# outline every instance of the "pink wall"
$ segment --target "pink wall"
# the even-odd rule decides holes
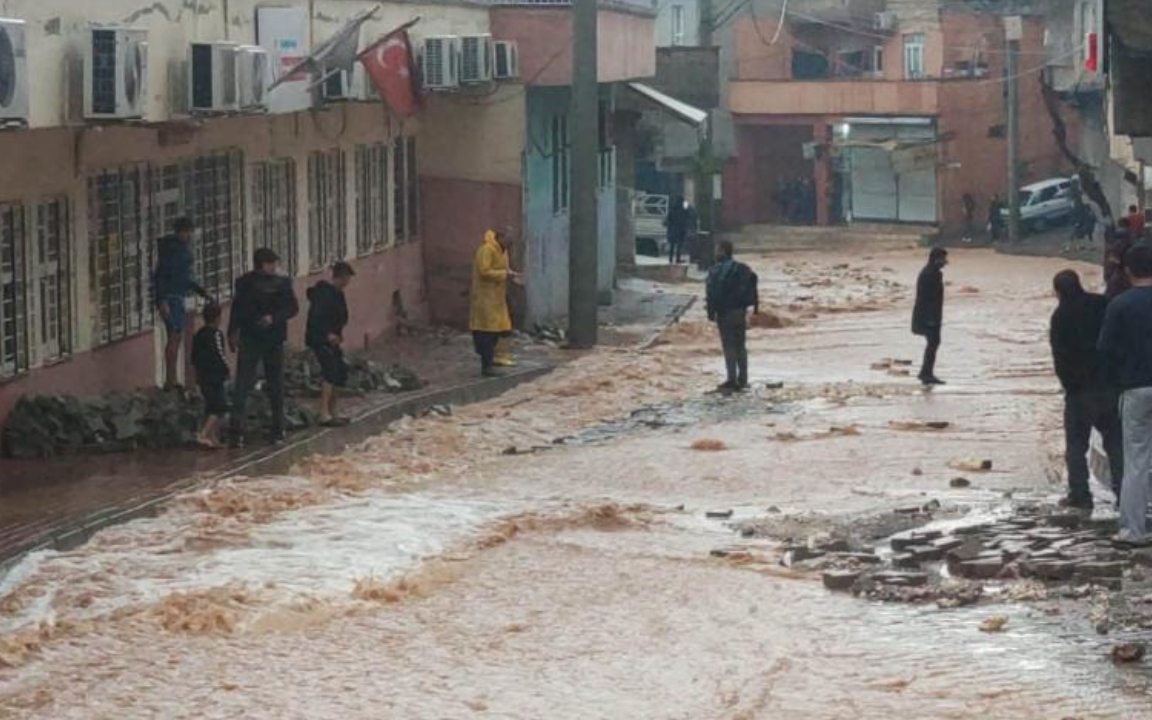
[[[495,7],[491,12],[491,31],[496,40],[515,40],[518,45],[521,80],[530,85],[562,86],[571,84],[573,62],[571,54],[572,19],[570,9],[563,7],[515,7]],[[655,73],[655,19],[650,16],[602,9],[598,16],[599,47],[598,56],[598,81],[605,83],[653,77]]]
[[[86,395],[133,389],[153,384],[156,362],[153,331],[149,331],[79,354],[62,362],[24,374],[0,384],[0,424],[21,395],[55,393]],[[362,348],[365,337],[376,338],[394,327],[397,319],[392,311],[392,293],[398,289],[411,320],[426,321],[429,317],[423,265],[423,244],[416,240],[389,251],[350,261],[358,275],[346,294],[352,318],[345,334],[348,349],[354,351]],[[294,283],[302,312],[289,324],[290,344],[302,346],[307,312],[306,289],[325,275],[319,273],[296,279]]]
[[[467,327],[472,266],[475,250],[487,229],[511,228],[513,236],[522,235],[522,191],[520,185],[443,178],[423,177],[420,182],[424,210],[425,254],[431,317],[436,322],[461,327]]]

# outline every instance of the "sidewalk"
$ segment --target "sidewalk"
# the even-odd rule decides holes
[[[561,351],[542,344],[526,344],[516,347],[520,366],[501,378],[479,378],[469,336],[464,333],[431,328],[409,337],[389,339],[358,354],[381,363],[399,363],[414,370],[428,384],[424,389],[400,394],[376,393],[366,396],[342,399],[341,412],[354,421],[345,429],[313,428],[290,435],[287,444],[208,453],[193,449],[127,452],[33,460],[0,459],[0,569],[28,551],[48,547],[63,549],[76,546],[103,527],[151,513],[174,494],[203,482],[235,474],[286,472],[300,457],[319,452],[336,452],[375,433],[404,415],[421,413],[436,405],[459,405],[490,398],[550,371],[562,360]]]

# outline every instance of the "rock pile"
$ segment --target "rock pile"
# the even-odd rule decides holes
[[[193,443],[202,417],[202,401],[198,398],[186,398],[181,393],[149,388],[135,391],[85,397],[62,395],[25,396],[20,399],[5,421],[0,446],[4,456],[14,458],[44,458],[62,455],[116,452],[140,449],[165,449],[183,447]],[[313,410],[298,405],[290,397],[285,404],[287,430],[298,430],[315,424],[318,420]],[[266,426],[270,411],[266,397],[261,393],[253,393],[248,404],[249,423],[252,428]]]
[[[363,395],[376,391],[397,392],[406,392],[421,389],[426,385],[411,369],[395,364],[388,366],[360,357],[349,355],[346,359],[349,371],[347,386],[343,389],[350,394]],[[304,350],[292,353],[287,360],[285,370],[287,390],[291,394],[314,397],[320,395],[321,369],[312,352]]]

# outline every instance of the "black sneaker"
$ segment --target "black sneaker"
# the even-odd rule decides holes
[[[947,384],[942,380],[933,375],[928,376],[920,376],[919,378],[923,385],[928,386],[941,386]]]
[[[717,386],[716,391],[723,393],[727,393],[734,392],[740,389],[740,387],[737,382],[731,381],[727,381]]]

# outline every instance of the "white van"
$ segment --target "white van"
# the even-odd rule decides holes
[[[1067,221],[1071,216],[1076,206],[1072,178],[1052,178],[1020,188],[1020,205],[1021,227],[1024,232],[1039,232],[1050,226]],[[1001,211],[1003,219],[1008,223],[1009,211],[1007,207]]]

